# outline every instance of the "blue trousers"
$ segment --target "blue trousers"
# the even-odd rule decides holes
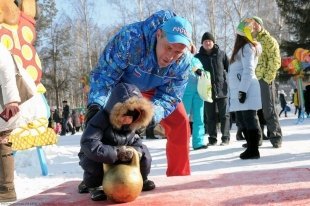
[[[197,148],[206,145],[207,143],[205,139],[204,119],[204,102],[200,97],[197,91],[197,85],[194,85],[188,84],[184,93],[183,98],[182,100],[186,110],[188,116],[191,116],[193,124],[192,137],[192,146],[193,148]]]

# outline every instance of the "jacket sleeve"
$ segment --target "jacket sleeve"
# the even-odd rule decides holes
[[[241,81],[239,87],[239,91],[244,91],[246,94],[252,82],[252,78],[255,77],[255,68],[256,66],[255,61],[256,55],[254,47],[250,46],[250,44],[246,44],[243,48],[243,51],[241,48],[241,60],[243,69],[241,77]]]
[[[265,49],[269,52],[266,53],[267,59],[267,66],[266,71],[271,74],[270,75],[266,75],[264,78],[265,81],[270,84],[275,78],[277,71],[280,68],[281,64],[281,58],[280,53],[279,46],[277,42],[273,37],[269,36],[268,43]]]
[[[263,48],[263,51],[256,69],[257,71],[257,75],[258,79],[263,78],[263,80],[269,84],[275,79],[277,72],[281,65],[281,59],[279,46],[277,42],[267,31],[263,30],[262,34],[259,34],[260,38],[259,42],[260,42]]]
[[[116,147],[109,145],[103,144],[102,142],[104,127],[111,124],[108,123],[108,118],[105,118],[104,112],[100,111],[89,121],[87,126],[85,130],[82,135],[80,143],[81,147],[81,149],[89,159],[90,159],[97,162],[111,164],[115,163],[117,160],[117,156]]]
[[[229,62],[228,58],[225,52],[223,52],[224,53],[223,66],[224,64],[224,69],[228,74]]]
[[[129,31],[125,27],[108,43],[101,55],[98,63],[95,69],[91,71],[90,76],[90,89],[88,101],[89,104],[96,103],[102,106],[106,104],[108,93],[120,79],[124,73],[124,69],[127,67],[128,63],[129,48],[132,42],[130,42],[127,36]]]
[[[20,102],[20,98],[18,89],[16,83],[16,79],[15,75],[16,75],[15,69],[15,65],[12,58],[11,54],[9,52],[4,46],[0,45],[0,83],[2,91],[3,101],[4,105],[5,105],[12,102]]]

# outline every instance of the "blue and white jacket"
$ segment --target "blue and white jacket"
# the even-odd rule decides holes
[[[89,104],[96,103],[104,106],[110,91],[119,82],[123,82],[136,85],[142,92],[153,90],[155,91],[152,101],[154,106],[155,114],[155,121],[158,122],[174,111],[177,105],[181,100],[187,83],[191,60],[193,56],[189,51],[171,65],[165,68],[159,68],[156,55],[156,31],[161,28],[163,23],[177,14],[170,11],[166,11],[162,10],[152,15],[144,21],[131,24],[123,27],[111,40],[107,45],[100,57],[98,65],[90,74],[90,91],[88,101]]]

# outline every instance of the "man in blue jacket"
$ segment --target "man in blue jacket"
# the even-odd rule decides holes
[[[153,14],[144,21],[131,24],[123,27],[111,40],[107,45],[100,57],[98,65],[90,74],[90,91],[88,101],[88,110],[86,116],[86,121],[88,120],[104,106],[110,91],[117,83],[122,82],[136,85],[140,90],[144,96],[148,98],[152,101],[155,113],[153,119],[153,123],[160,123],[164,128],[167,139],[166,154],[168,167],[166,173],[167,176],[171,176],[190,175],[189,154],[189,142],[190,134],[189,121],[185,110],[181,100],[187,83],[192,55],[194,48],[191,37],[192,29],[191,24],[185,19],[170,11],[166,11],[162,10]]]

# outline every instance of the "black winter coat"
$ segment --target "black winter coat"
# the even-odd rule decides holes
[[[227,79],[227,75],[228,71],[229,63],[227,56],[224,51],[220,50],[218,46],[218,45],[215,44],[211,54],[207,54],[206,50],[202,47],[200,48],[199,53],[198,53],[194,56],[199,59],[203,65],[203,66],[205,70],[210,72],[211,77],[212,89],[212,98],[222,98],[227,97],[228,88]]]
[[[123,83],[119,83],[112,91],[110,96],[104,109],[100,111],[89,121],[80,141],[81,149],[79,154],[80,160],[80,164],[82,167],[87,165],[88,159],[99,163],[114,164],[117,160],[117,146],[132,146],[143,155],[142,146],[142,142],[138,135],[134,134],[136,129],[147,126],[151,120],[153,115],[153,108],[151,102],[143,98],[138,88],[133,85]],[[132,110],[136,109],[140,111],[140,115],[138,119],[132,123],[126,130],[122,125],[118,125],[117,117],[122,116],[128,112],[128,110]]]

